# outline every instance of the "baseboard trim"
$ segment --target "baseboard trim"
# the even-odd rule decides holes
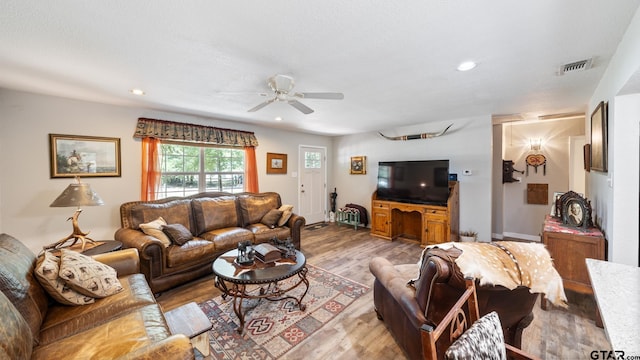
[[[525,240],[533,241],[537,242],[541,242],[541,238],[542,237],[533,235],[516,233],[508,232],[504,232],[500,238],[500,239],[507,238],[515,238]]]

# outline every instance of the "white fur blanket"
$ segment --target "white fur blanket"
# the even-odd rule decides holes
[[[435,245],[425,248],[419,263],[420,265],[426,252],[431,248],[437,247],[445,250],[454,247],[459,249],[463,252],[455,261],[462,274],[466,277],[473,277],[479,280],[479,285],[499,285],[510,289],[514,289],[519,286],[529,287],[531,293],[543,293],[555,306],[567,307],[567,301],[563,286],[562,279],[554,267],[549,253],[543,244],[501,241],[492,243],[467,243],[453,242]]]

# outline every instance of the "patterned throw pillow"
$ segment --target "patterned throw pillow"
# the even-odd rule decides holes
[[[281,217],[283,213],[283,212],[277,209],[272,209],[263,216],[260,222],[270,228],[275,228],[276,225]]]
[[[162,230],[172,242],[178,245],[182,245],[189,241],[193,239],[193,235],[184,225],[180,224],[172,224],[163,226]]]
[[[37,260],[35,271],[35,275],[40,283],[50,296],[58,302],[65,305],[83,305],[90,304],[95,302],[94,298],[80,293],[67,286],[65,282],[58,276],[59,272],[59,265],[60,259],[49,252],[44,252]]]
[[[458,338],[447,350],[445,354],[445,359],[449,360],[472,359],[493,359],[506,360],[506,352],[501,324],[497,313],[494,311],[484,316],[477,321]]]
[[[83,294],[97,298],[103,298],[119,292],[124,289],[118,279],[116,270],[107,265],[97,261],[90,257],[67,249],[61,249],[59,277],[63,279],[69,287]]]
[[[284,226],[292,215],[293,205],[282,205],[278,210],[282,211],[282,215],[278,221],[278,227],[280,227]]]
[[[147,223],[140,224],[140,229],[146,234],[155,237],[163,243],[166,248],[171,244],[171,240],[167,236],[162,230],[163,227],[167,225],[166,221],[162,217],[158,217],[157,219]]]

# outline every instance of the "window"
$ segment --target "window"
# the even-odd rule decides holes
[[[304,153],[305,160],[304,158],[304,160],[305,168],[310,169],[316,169],[321,168],[321,152],[308,152],[308,151]]]
[[[191,145],[184,145],[172,143],[164,143],[160,145],[161,151],[161,176],[159,189],[156,195],[157,199],[175,196],[186,196],[206,191],[220,191],[232,193],[244,192],[244,184],[245,154],[244,150],[227,147],[218,147]]]

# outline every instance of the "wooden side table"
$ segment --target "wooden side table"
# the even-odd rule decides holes
[[[85,250],[82,254],[87,256],[101,254],[119,250],[122,248],[122,242],[115,240],[100,240],[96,242],[101,244]]]
[[[212,328],[212,324],[208,318],[194,301],[189,303],[167,312],[164,315],[172,334],[183,334],[189,337],[193,347],[199,351],[205,357],[210,354],[210,347],[208,331]]]
[[[547,215],[542,230],[542,240],[552,257],[556,269],[562,278],[564,287],[566,289],[585,294],[593,294],[586,263],[586,258],[605,260],[605,240],[602,232],[595,227],[587,229],[578,229],[563,225],[559,219]],[[599,313],[596,313],[596,325],[602,328],[602,321]],[[547,304],[546,298],[542,297],[541,302],[541,307],[546,310]]]

